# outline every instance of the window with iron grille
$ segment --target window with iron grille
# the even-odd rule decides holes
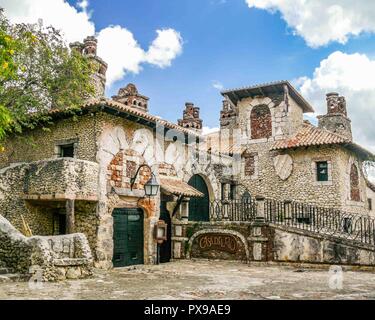
[[[321,182],[328,181],[328,162],[326,161],[319,161],[321,162],[316,162],[317,170],[317,181],[323,181]]]

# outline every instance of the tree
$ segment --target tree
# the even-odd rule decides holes
[[[95,90],[91,78],[95,68],[91,61],[74,50],[70,51],[59,31],[51,27],[45,27],[41,24],[17,24],[11,25],[1,10],[0,17],[0,139],[4,138],[5,134],[14,133],[21,133],[24,128],[33,128],[38,123],[48,123],[49,118],[48,111],[52,109],[64,109],[70,112],[77,110],[89,96],[93,95]]]

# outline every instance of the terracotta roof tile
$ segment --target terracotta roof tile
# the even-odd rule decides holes
[[[300,130],[293,136],[287,139],[279,140],[272,146],[271,150],[278,150],[292,148],[308,146],[313,146],[335,144],[342,144],[351,143],[351,141],[347,138],[324,129],[318,128],[310,124],[304,123]]]
[[[160,177],[160,181],[161,189],[167,192],[177,195],[181,195],[191,197],[202,197],[205,195],[204,194],[194,188],[181,180],[177,179]]]
[[[114,100],[105,98],[97,99],[90,100],[80,108],[83,109],[87,109],[91,107],[100,106],[104,105],[115,110],[125,112],[129,114],[134,115],[166,127],[172,129],[192,135],[197,136],[197,133],[191,130],[186,129],[173,123],[152,115],[146,112],[141,111]],[[63,114],[67,110],[51,110],[48,114]]]

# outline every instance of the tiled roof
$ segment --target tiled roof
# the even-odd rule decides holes
[[[178,131],[196,136],[197,136],[197,133],[191,130],[186,129],[173,123],[152,115],[146,112],[141,111],[135,108],[131,107],[119,102],[110,99],[104,98],[99,99],[94,99],[89,101],[80,108],[82,110],[89,109],[93,107],[100,107],[102,106],[107,107],[116,111],[123,112],[142,118],[156,124],[157,123],[170,129],[178,130]],[[48,113],[52,115],[62,114],[66,113],[66,110],[52,110]]]
[[[286,86],[290,95],[302,108],[304,113],[314,112],[313,108],[307,100],[291,85],[289,81],[282,80],[280,81],[270,82],[268,83],[258,84],[251,86],[238,88],[227,90],[221,91],[221,94],[228,97],[235,104],[242,99],[250,96],[261,95],[265,95],[274,93],[278,92],[280,93],[284,92],[284,87]]]
[[[351,141],[347,138],[324,129],[318,128],[310,124],[304,123],[300,130],[296,134],[289,138],[282,140],[277,141],[271,148],[271,150],[277,150],[308,146],[313,146],[335,144],[341,144],[350,143]]]
[[[160,183],[161,189],[167,192],[177,195],[181,195],[189,197],[202,197],[205,195],[185,182],[182,181],[182,180],[164,177],[160,177]]]

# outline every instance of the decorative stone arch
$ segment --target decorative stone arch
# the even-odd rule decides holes
[[[191,171],[193,172],[186,176],[184,180],[187,182],[195,175],[198,175],[203,179],[207,186],[209,194],[209,199],[210,201],[214,201],[217,197],[218,196],[217,192],[218,188],[218,183],[216,177],[212,174],[208,175],[204,173],[200,170],[193,170]]]
[[[270,109],[267,105],[261,104],[252,108],[250,115],[250,117],[251,139],[255,139],[253,140],[268,138],[272,137],[272,117]]]
[[[198,231],[192,235],[188,242],[188,251],[186,254],[187,259],[191,259],[191,252],[194,240],[199,236],[205,234],[218,234],[231,235],[235,236],[239,238],[244,247],[247,261],[250,261],[250,253],[248,244],[246,238],[240,232],[232,230],[214,229],[205,229],[207,230],[202,230]]]
[[[130,145],[130,149],[134,150],[143,156],[145,160],[148,165],[153,165],[157,161],[156,159],[155,140],[152,131],[144,128],[143,128],[136,130],[133,134],[132,141]]]
[[[250,105],[247,110],[246,119],[246,123],[247,135],[250,140],[251,136],[252,129],[251,124],[251,115],[254,108],[258,106],[264,105],[268,107],[271,115],[271,120],[272,134],[270,137],[261,139],[254,139],[257,140],[261,140],[261,141],[269,139],[273,137],[277,134],[281,134],[276,132],[275,119],[275,108],[276,106],[274,102],[268,97],[263,97],[265,98],[257,98],[253,99],[250,103]]]

